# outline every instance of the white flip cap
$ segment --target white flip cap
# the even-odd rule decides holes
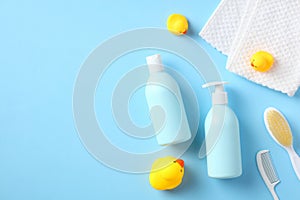
[[[148,63],[149,72],[152,73],[162,71],[164,70],[163,64],[162,63],[160,54],[156,54],[151,56],[146,57],[147,65]]]
[[[212,82],[202,85],[202,88],[205,88],[213,86],[215,87],[215,91],[212,94],[212,104],[215,105],[220,104],[218,105],[228,104],[228,101],[227,92],[224,91],[224,87],[223,86],[224,84],[228,84],[228,82]]]

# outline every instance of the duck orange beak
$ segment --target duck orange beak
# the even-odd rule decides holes
[[[184,167],[184,161],[181,159],[177,159],[176,162],[182,167]]]

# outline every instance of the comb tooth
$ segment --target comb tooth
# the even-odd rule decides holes
[[[277,175],[272,164],[272,161],[271,161],[269,156],[265,156],[267,157],[263,159],[265,159],[264,163],[265,162],[267,167],[266,168],[266,172],[267,176],[271,183],[277,182],[279,180]]]
[[[273,183],[279,181],[279,179],[275,170],[273,166],[273,165],[270,154],[269,152],[264,152],[266,153],[261,154],[262,164],[268,178],[271,183]]]
[[[264,169],[267,175],[267,176],[271,183],[278,181],[276,180],[276,176],[272,167],[270,164],[270,163],[267,159],[269,158],[264,158],[263,163]]]

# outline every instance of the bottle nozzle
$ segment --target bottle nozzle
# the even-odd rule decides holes
[[[216,86],[216,90],[217,88],[218,85],[219,87],[218,88],[224,89],[223,86],[223,85],[228,84],[229,84],[229,82],[223,81],[220,82],[216,81],[218,82],[213,82],[207,83],[202,85],[202,88],[207,88],[212,86]]]
[[[212,94],[212,102],[214,105],[217,104],[226,104],[228,103],[228,99],[227,94],[224,90],[223,84],[228,84],[228,82],[209,82],[211,83],[207,83],[203,85],[202,84],[202,88],[207,88],[213,86],[216,88]]]

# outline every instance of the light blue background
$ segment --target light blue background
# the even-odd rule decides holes
[[[1,89],[0,114],[0,200],[26,199],[30,200],[41,199],[150,199],[232,199],[257,200],[272,199],[258,173],[255,162],[256,151],[263,149],[270,149],[281,182],[277,188],[280,199],[297,200],[300,196],[300,184],[293,171],[287,153],[274,142],[265,130],[262,117],[264,109],[269,106],[274,106],[283,112],[289,121],[294,134],[295,149],[300,153],[300,91],[292,98],[250,82],[225,70],[226,58],[206,43],[197,35],[218,4],[218,0],[209,1],[201,0],[181,1],[167,0],[137,1],[47,1],[29,1],[4,0],[0,2],[0,81]],[[231,83],[227,88],[230,104],[240,120],[241,136],[244,174],[239,178],[230,180],[215,180],[207,177],[205,160],[198,160],[197,155],[203,136],[203,127],[201,126],[195,141],[183,157],[186,163],[186,173],[182,185],[174,191],[157,191],[150,187],[147,174],[128,174],[113,170],[99,163],[87,152],[81,143],[75,128],[72,112],[72,94],[76,76],[82,63],[97,45],[114,35],[132,29],[144,27],[165,27],[165,21],[170,13],[182,13],[188,18],[190,25],[188,35],[197,41],[208,53],[214,61],[223,78]],[[201,125],[211,105],[209,91],[200,88],[203,80],[191,73],[191,66],[172,55],[165,55],[165,63],[173,67],[187,78],[194,89],[199,101]],[[142,125],[150,123],[145,113],[146,109],[142,91],[138,91],[130,105],[131,116],[136,123]],[[137,52],[135,56],[129,55],[125,62],[133,66],[145,64],[144,57],[150,52]],[[130,139],[120,140],[118,135],[111,134],[111,141],[125,148],[131,148]],[[142,151],[152,150],[153,146],[144,145],[144,149],[127,149]],[[105,113],[97,113],[99,118],[105,118]],[[110,124],[113,129],[115,124]]]

